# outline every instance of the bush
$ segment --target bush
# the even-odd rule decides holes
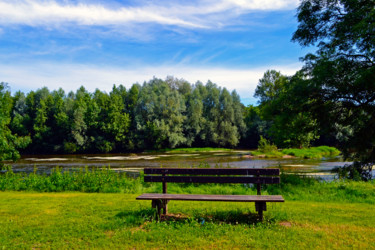
[[[260,136],[260,139],[258,143],[258,151],[264,153],[271,153],[276,151],[276,152],[278,151],[277,146],[273,144],[265,138],[262,136]]]

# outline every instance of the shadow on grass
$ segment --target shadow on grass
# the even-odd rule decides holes
[[[192,215],[180,214],[182,213],[174,214],[170,213],[166,215],[161,215],[160,220],[162,222],[188,223],[197,222],[203,225],[204,223],[229,224],[235,225],[238,224],[253,225],[258,223],[269,224],[274,223],[278,220],[273,217],[269,218],[268,216],[265,216],[264,221],[260,222],[259,218],[257,213],[244,212],[240,210],[235,210],[231,211],[214,211],[205,213],[201,213],[197,212]],[[150,208],[148,209],[142,209],[135,211],[124,211],[117,214],[116,217],[122,220],[127,224],[134,225],[140,225],[148,221],[157,221],[156,213],[155,209]]]
[[[135,211],[123,211],[115,215],[115,217],[122,220],[127,224],[135,225],[142,224],[146,221],[151,221],[155,220],[156,216],[156,210],[154,209],[151,208],[147,209],[142,209]]]
[[[204,222],[222,223],[231,224],[244,224],[251,225],[259,223],[271,223],[275,221],[275,219],[271,218],[265,217],[263,222],[260,221],[257,213],[244,212],[240,210],[234,210],[232,211],[220,211],[212,212],[208,214],[205,214],[200,216],[200,220]]]

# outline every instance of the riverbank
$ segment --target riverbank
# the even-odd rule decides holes
[[[324,157],[335,157],[341,154],[339,150],[334,147],[324,146],[305,148],[297,149],[299,148],[291,148],[278,150],[275,146],[271,147],[267,150],[259,150],[251,151],[250,157],[259,158],[291,158],[296,157],[294,158],[309,159],[320,159]]]
[[[226,152],[239,152],[244,153],[243,157],[264,158],[289,158],[293,157],[305,159],[320,159],[324,157],[334,157],[340,155],[341,152],[335,147],[323,146],[304,148],[290,148],[282,149],[278,150],[273,144],[271,147],[267,147],[269,150],[260,150],[262,149],[254,150],[237,150],[226,148],[213,148],[209,147],[201,148],[185,148],[165,149],[149,151],[145,151],[148,153],[164,153],[162,152],[171,153],[195,153]]]
[[[157,150],[149,150],[145,152],[159,153],[163,152],[174,153],[184,153],[207,152],[228,152],[233,151],[236,149],[222,148],[216,148],[208,147],[205,147],[201,148],[177,148],[171,149],[169,148]],[[238,151],[237,149],[236,151]]]

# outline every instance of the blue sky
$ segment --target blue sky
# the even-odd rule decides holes
[[[66,91],[75,90],[82,85],[92,92],[97,88],[107,91],[111,90],[113,84],[122,84],[128,88],[135,82],[142,83],[149,80],[154,76],[164,79],[168,76],[185,79],[192,83],[210,80],[230,90],[236,89],[244,104],[256,104],[253,94],[259,79],[267,69],[276,69],[289,76],[301,67],[300,58],[309,51],[290,41],[297,26],[295,15],[299,0],[234,0],[172,1],[163,0],[155,1],[143,0],[131,1],[109,0],[105,1],[71,0],[0,0],[0,81],[8,82],[13,93],[18,90],[26,92],[46,86],[51,90],[61,87]]]

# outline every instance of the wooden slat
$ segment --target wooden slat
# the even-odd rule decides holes
[[[280,183],[280,177],[233,177],[211,176],[164,176],[166,177],[160,176],[144,176],[144,182],[163,182],[186,183],[244,183],[267,184],[276,184]]]
[[[262,196],[254,195],[209,195],[175,194],[161,194],[153,193],[151,194],[142,194],[135,199],[140,200],[173,200],[196,201],[218,201],[249,202],[284,202],[283,196],[279,195],[260,195]]]
[[[254,168],[226,168],[222,169],[216,168],[145,168],[144,171],[145,174],[171,174],[202,175],[280,175],[280,170],[278,169]]]

